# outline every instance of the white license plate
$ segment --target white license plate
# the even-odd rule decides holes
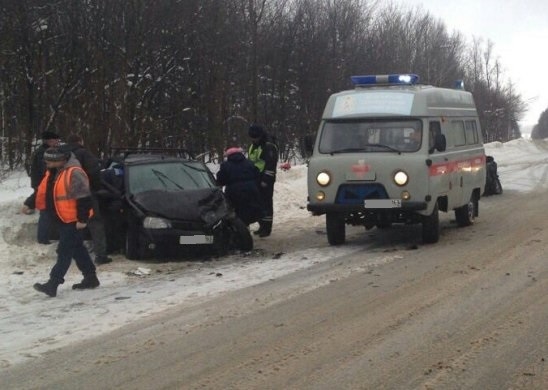
[[[207,235],[193,235],[191,236],[180,236],[179,242],[183,245],[205,244],[212,244],[213,242],[213,236]]]
[[[380,209],[385,208],[400,208],[401,206],[401,199],[368,199],[364,200],[364,207],[367,208],[378,208]]]

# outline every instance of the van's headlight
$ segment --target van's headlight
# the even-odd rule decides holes
[[[170,221],[163,218],[153,217],[146,217],[143,221],[143,227],[149,229],[166,229],[171,228],[171,223]]]
[[[317,175],[316,179],[317,183],[321,186],[325,186],[329,185],[330,181],[331,181],[330,174],[327,172],[321,172]]]
[[[409,179],[407,173],[404,173],[406,172],[400,170],[394,173],[394,182],[399,186],[403,186],[407,184]]]

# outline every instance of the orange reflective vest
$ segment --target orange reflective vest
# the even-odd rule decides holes
[[[62,170],[59,175],[54,184],[53,193],[54,206],[57,214],[63,223],[68,223],[77,222],[77,199],[73,198],[68,198],[68,190],[70,187],[70,183],[72,171],[76,169],[80,170],[84,172],[82,168],[74,166]],[[39,210],[46,210],[46,189],[48,180],[50,176],[50,172],[48,169],[37,189],[35,207]],[[90,210],[89,218],[93,215],[93,211]]]

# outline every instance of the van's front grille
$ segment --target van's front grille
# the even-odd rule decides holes
[[[376,183],[378,184],[346,184],[339,187],[335,202],[338,204],[363,204],[363,199],[388,199],[388,195],[383,185]]]

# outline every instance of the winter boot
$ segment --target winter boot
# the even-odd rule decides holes
[[[260,236],[258,237],[266,237],[270,236],[272,229],[272,222],[271,220],[269,221],[261,221],[260,226],[260,228],[257,234]]]
[[[263,228],[262,222],[261,221],[259,229],[254,231],[253,232],[254,235],[261,235],[264,229]]]
[[[85,275],[84,276],[83,280],[79,283],[75,284],[73,284],[72,289],[78,289],[76,290],[87,289],[92,289],[97,287],[101,284],[100,283],[95,273],[91,274]]]
[[[47,295],[51,297],[56,297],[57,292],[57,288],[60,283],[54,280],[51,279],[47,282],[43,284],[39,283],[35,283],[33,287],[34,287],[34,289]]]
[[[107,256],[97,256],[95,259],[95,264],[99,265],[103,264],[107,264],[112,262],[112,258],[111,258]]]

